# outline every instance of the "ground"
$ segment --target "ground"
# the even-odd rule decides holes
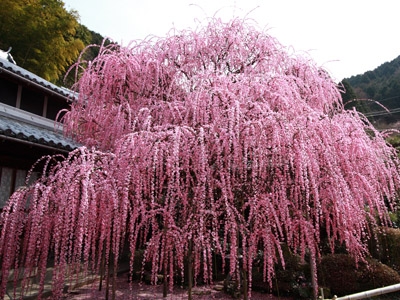
[[[152,300],[163,299],[173,300],[188,299],[188,295],[186,290],[179,287],[175,287],[173,293],[170,293],[167,298],[163,298],[162,285],[149,285],[144,283],[134,282],[131,288],[125,276],[121,276],[117,278],[116,299],[122,300],[125,299],[140,300],[145,299]],[[104,288],[102,291],[98,291],[98,282],[78,288],[65,294],[63,299],[66,300],[106,299]],[[233,297],[229,295],[222,290],[220,285],[216,284],[215,285],[206,287],[198,287],[194,288],[193,296],[193,300],[220,299],[233,299]],[[293,298],[278,297],[270,294],[256,292],[252,292],[251,300],[293,300]]]

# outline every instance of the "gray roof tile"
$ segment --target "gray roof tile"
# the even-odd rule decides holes
[[[68,89],[60,87],[47,81],[44,79],[6,60],[0,57],[0,73],[2,68],[3,69],[15,74],[16,77],[20,77],[35,83],[43,87],[51,90],[65,97],[72,99],[77,95],[72,91]]]
[[[9,117],[4,116],[0,116],[0,136],[12,137],[18,139],[27,141],[40,145],[48,146],[62,150],[70,151],[71,150],[78,147],[79,145],[71,140],[63,136],[61,132],[55,130],[51,130],[19,120]]]

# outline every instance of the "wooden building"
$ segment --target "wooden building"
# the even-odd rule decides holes
[[[27,173],[38,159],[46,155],[65,154],[78,146],[63,136],[61,125],[55,121],[59,110],[69,108],[70,102],[75,96],[69,89],[61,88],[26,70],[16,65],[12,59],[7,59],[6,52],[0,50],[0,73],[0,208],[3,207],[10,195],[20,186],[24,186]]]

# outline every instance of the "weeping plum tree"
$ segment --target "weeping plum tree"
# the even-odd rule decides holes
[[[21,269],[24,276],[37,271],[42,287],[49,256],[54,257],[53,296],[60,297],[64,280],[70,270],[78,267],[94,273],[117,268],[123,246],[129,245],[131,273],[133,274],[136,249],[144,249],[144,260],[151,263],[153,282],[161,273],[171,289],[178,274],[183,278],[186,268],[195,281],[213,282],[212,255],[219,254],[233,278],[242,277],[251,290],[253,264],[257,255],[262,255],[264,280],[271,282],[276,262],[284,263],[281,246],[283,242],[303,257],[308,254],[316,277],[315,265],[320,253],[321,234],[327,236],[332,252],[336,243],[343,244],[356,260],[367,255],[365,242],[371,235],[371,227],[387,220],[387,211],[392,203],[399,185],[398,161],[395,151],[361,114],[344,110],[339,89],[326,72],[318,67],[308,58],[290,53],[273,38],[245,21],[236,19],[228,23],[213,20],[205,27],[192,31],[183,31],[159,40],[143,41],[125,48],[113,45],[101,49],[99,57],[89,64],[76,86],[80,96],[63,119],[66,134],[84,145],[60,162],[47,157],[43,176],[33,185],[17,192],[12,196],[1,217],[0,253],[2,279],[9,277],[13,269]],[[5,294],[6,280],[2,280],[1,297]]]

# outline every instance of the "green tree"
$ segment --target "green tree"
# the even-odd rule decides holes
[[[344,104],[357,98],[356,94],[353,89],[349,82],[345,79],[341,82],[341,84],[343,87],[344,91],[342,94],[342,99]]]
[[[358,111],[363,113],[367,113],[370,112],[370,109],[367,102],[366,103],[365,99],[360,99],[355,91],[349,82],[345,79],[343,79],[341,83],[343,87],[344,91],[342,94],[342,98],[344,106],[346,109],[351,110],[354,108]]]
[[[66,69],[66,72],[62,74],[57,81],[56,84],[71,88],[74,83],[78,81],[81,75],[83,70],[87,65],[85,62],[93,61],[97,57],[99,53],[100,45],[104,44],[106,46],[111,44],[111,41],[109,39],[105,39],[102,35],[89,29],[85,25],[79,24],[76,35],[80,40],[82,40],[85,46],[92,45],[81,52],[81,56],[78,64],[78,60],[74,60]],[[74,67],[79,65],[79,68],[75,69]]]
[[[63,1],[57,0],[2,0],[0,3],[0,48],[4,49],[13,48],[12,54],[17,64],[30,71],[52,82],[56,82],[61,75],[65,73],[67,67],[76,60],[80,52],[84,47],[84,43],[78,36],[83,34],[79,32],[80,26],[78,22],[78,15],[76,11],[69,11],[65,9]]]

